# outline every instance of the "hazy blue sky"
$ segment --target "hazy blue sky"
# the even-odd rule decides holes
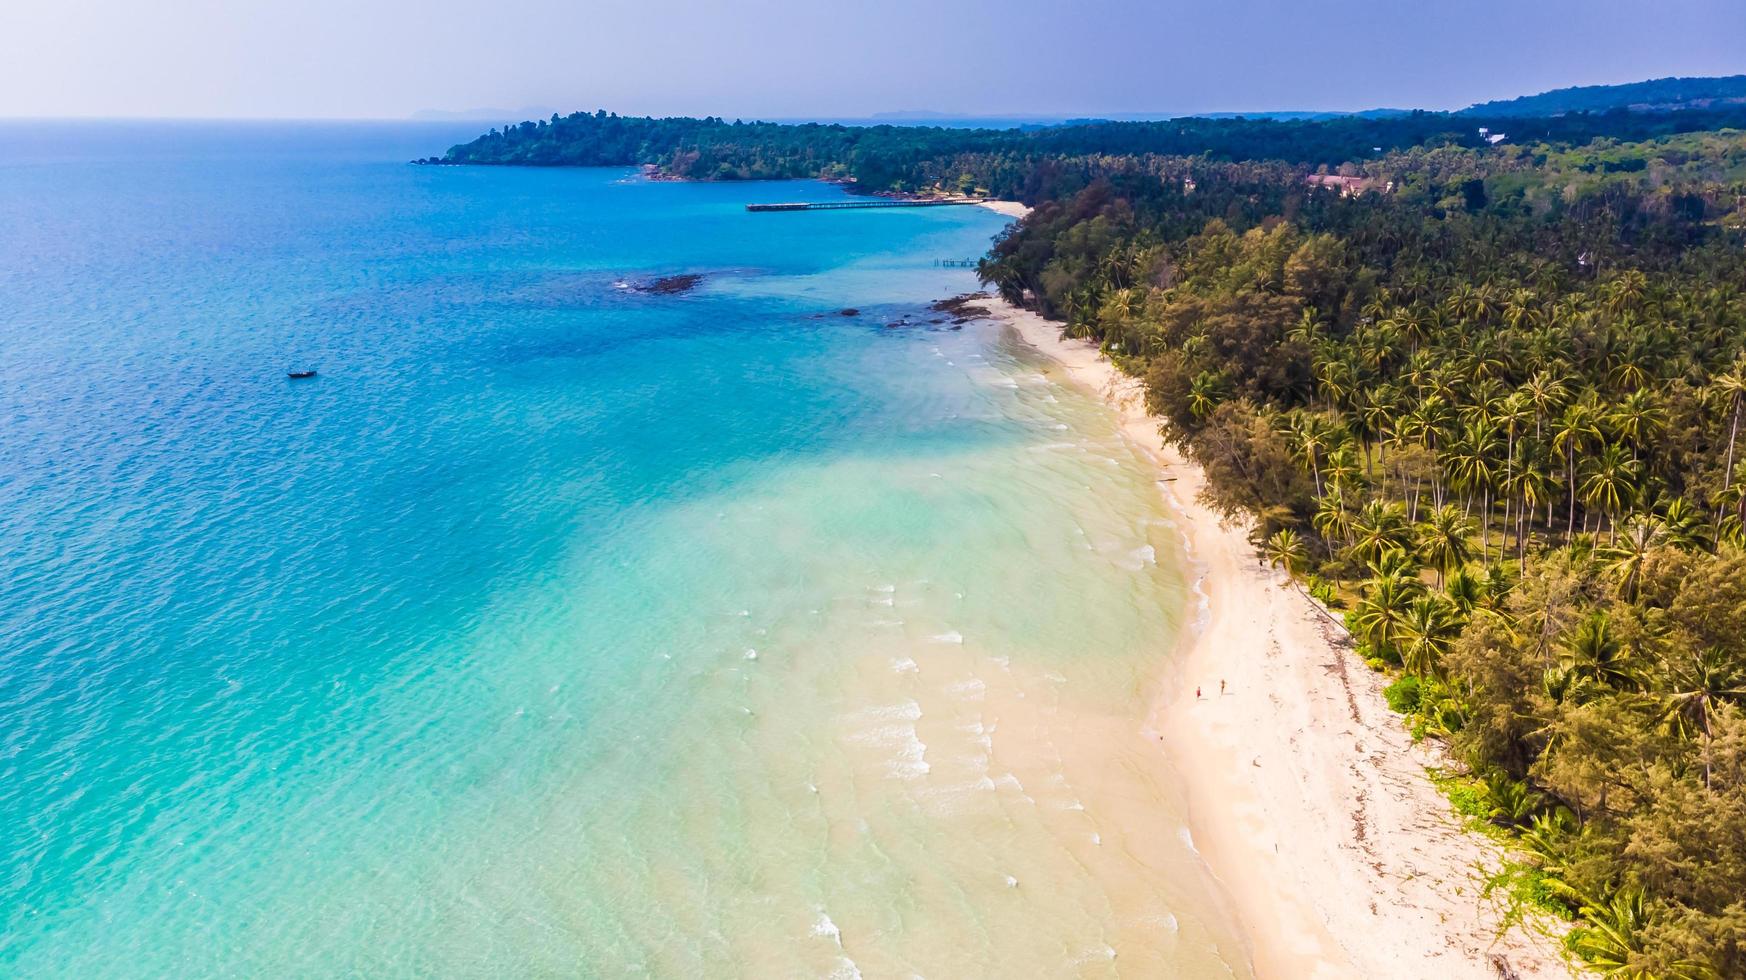
[[[849,5],[819,0],[739,0],[732,2],[593,0],[0,0],[0,116],[402,117],[417,110],[537,106],[753,117],[846,116],[920,108],[967,114],[1039,115],[1396,106],[1448,108],[1566,85],[1746,71],[1746,3],[1741,0],[1443,0],[1349,2],[1061,0],[897,0]]]

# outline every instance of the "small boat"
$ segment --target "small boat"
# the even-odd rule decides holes
[[[316,377],[317,371],[313,369],[306,369],[304,370],[291,370],[286,373],[289,379],[306,379]]]

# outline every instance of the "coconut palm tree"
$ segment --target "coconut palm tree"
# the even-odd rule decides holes
[[[1296,576],[1307,563],[1307,555],[1301,537],[1291,528],[1283,528],[1271,534],[1266,543],[1266,556],[1269,565],[1283,570],[1289,575]]]
[[[1536,441],[1543,438],[1543,426],[1545,421],[1562,408],[1568,399],[1568,388],[1564,381],[1548,370],[1542,369],[1529,378],[1519,390],[1534,413]]]
[[[1706,964],[1685,960],[1660,965],[1653,973],[1640,963],[1646,948],[1643,935],[1650,924],[1650,909],[1641,886],[1627,885],[1601,900],[1578,898],[1579,914],[1585,923],[1573,930],[1567,940],[1569,949],[1585,960],[1587,966],[1609,980],[1716,980],[1717,974]]]
[[[1198,419],[1204,419],[1210,416],[1224,396],[1225,392],[1224,380],[1221,376],[1212,372],[1203,371],[1192,379],[1188,396],[1188,405],[1191,413]]]
[[[1436,595],[1422,595],[1412,601],[1405,614],[1393,628],[1397,638],[1396,643],[1404,668],[1422,679],[1439,672],[1441,661],[1460,633],[1460,625],[1448,600]]]
[[[1448,456],[1451,474],[1456,488],[1468,495],[1468,500],[1477,491],[1482,499],[1479,525],[1482,560],[1489,560],[1488,535],[1491,493],[1497,481],[1497,459],[1501,445],[1497,424],[1481,414],[1470,420],[1457,440],[1450,444]]]
[[[1628,602],[1637,602],[1643,574],[1649,555],[1668,540],[1665,524],[1659,517],[1641,516],[1626,522],[1625,534],[1599,553],[1608,572],[1618,583],[1621,596]]]
[[[1652,393],[1643,389],[1637,389],[1626,396],[1612,412],[1608,421],[1614,432],[1631,446],[1632,457],[1634,461],[1639,459],[1640,449],[1665,431],[1668,423],[1667,416]]]
[[[1529,516],[1544,505],[1549,509],[1556,483],[1544,464],[1535,454],[1529,453],[1520,467],[1515,471],[1507,491],[1513,493],[1521,503],[1516,514],[1516,530],[1518,558],[1524,561]]]
[[[1422,591],[1422,586],[1416,580],[1400,575],[1390,575],[1372,580],[1368,583],[1365,594],[1355,606],[1350,617],[1352,625],[1361,638],[1378,651],[1393,650],[1396,639],[1414,600]]]
[[[1724,704],[1739,705],[1746,702],[1746,668],[1725,651],[1711,646],[1700,652],[1677,659],[1669,665],[1667,680],[1669,687],[1662,695],[1664,706],[1661,718],[1679,733],[1689,736],[1692,731],[1700,732],[1704,739],[1704,784],[1709,788],[1712,777],[1709,748],[1713,738],[1712,721],[1715,712]]]
[[[1607,518],[1609,527],[1609,544],[1616,540],[1616,515],[1636,496],[1636,481],[1640,467],[1638,461],[1627,457],[1623,447],[1615,443],[1608,443],[1590,462],[1581,489],[1585,506],[1598,506]]]
[[[1493,419],[1505,434],[1506,442],[1504,474],[1500,486],[1505,488],[1504,499],[1505,506],[1504,525],[1508,529],[1515,495],[1508,489],[1513,486],[1519,437],[1524,434],[1526,425],[1533,420],[1533,410],[1526,397],[1518,390],[1493,403],[1490,410]]]
[[[1607,613],[1595,609],[1580,622],[1562,642],[1563,664],[1571,674],[1617,690],[1630,690],[1636,688],[1638,675],[1636,667],[1630,660],[1627,652],[1612,630]]]
[[[1668,499],[1660,514],[1669,544],[1684,550],[1708,549],[1714,546],[1714,533],[1703,514],[1687,497],[1677,496]]]
[[[1565,456],[1565,485],[1569,501],[1568,537],[1575,533],[1575,508],[1577,497],[1577,455],[1602,439],[1599,423],[1599,412],[1590,401],[1582,401],[1568,405],[1553,427],[1552,447]]]
[[[1318,500],[1325,494],[1321,465],[1322,456],[1330,447],[1334,438],[1332,427],[1325,416],[1315,412],[1299,410],[1287,419],[1287,434],[1299,456],[1309,465],[1315,483]]]
[[[1346,508],[1344,494],[1338,491],[1334,491],[1323,496],[1317,501],[1317,509],[1311,520],[1314,527],[1324,540],[1330,542],[1338,538],[1347,545],[1351,545],[1350,524],[1350,516]]]
[[[1746,405],[1746,355],[1735,362],[1730,371],[1716,375],[1711,381],[1711,390],[1727,406],[1725,414],[1730,418],[1728,445],[1724,466],[1724,490],[1731,488],[1737,435],[1743,410]]]
[[[1416,532],[1420,553],[1436,571],[1438,588],[1442,589],[1448,572],[1465,564],[1471,554],[1470,539],[1474,531],[1473,523],[1454,506],[1446,505],[1429,513],[1424,521],[1418,524]]]
[[[1352,539],[1349,551],[1361,562],[1374,563],[1389,551],[1404,550],[1410,541],[1411,530],[1405,516],[1404,508],[1398,502],[1371,500],[1351,520],[1350,530]]]
[[[1326,475],[1328,486],[1336,492],[1356,486],[1360,483],[1362,473],[1352,444],[1349,437],[1336,445],[1328,455]]]

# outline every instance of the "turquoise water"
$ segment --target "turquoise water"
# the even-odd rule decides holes
[[[979,254],[1006,219],[977,208],[749,215],[745,202],[840,197],[826,184],[679,184],[642,181],[627,171],[426,168],[404,165],[464,135],[441,127],[4,124],[0,137],[0,835],[0,972],[34,976],[377,975],[820,975],[1245,974],[1244,957],[1181,825],[1168,783],[1135,736],[1176,628],[1182,592],[1152,477],[1102,413],[990,325],[929,324],[928,301],[975,288],[973,274],[933,263]],[[680,271],[707,277],[688,295],[650,296],[622,285]]]

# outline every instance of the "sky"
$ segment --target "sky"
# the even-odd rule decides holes
[[[929,110],[956,115],[1041,117],[1232,111],[1451,108],[1568,85],[1746,72],[1746,3],[1741,0],[1371,0],[1363,4],[1267,0],[979,0],[834,3],[824,0],[0,0],[0,117],[404,118],[421,110],[586,110],[756,118],[855,118],[883,112]]]

